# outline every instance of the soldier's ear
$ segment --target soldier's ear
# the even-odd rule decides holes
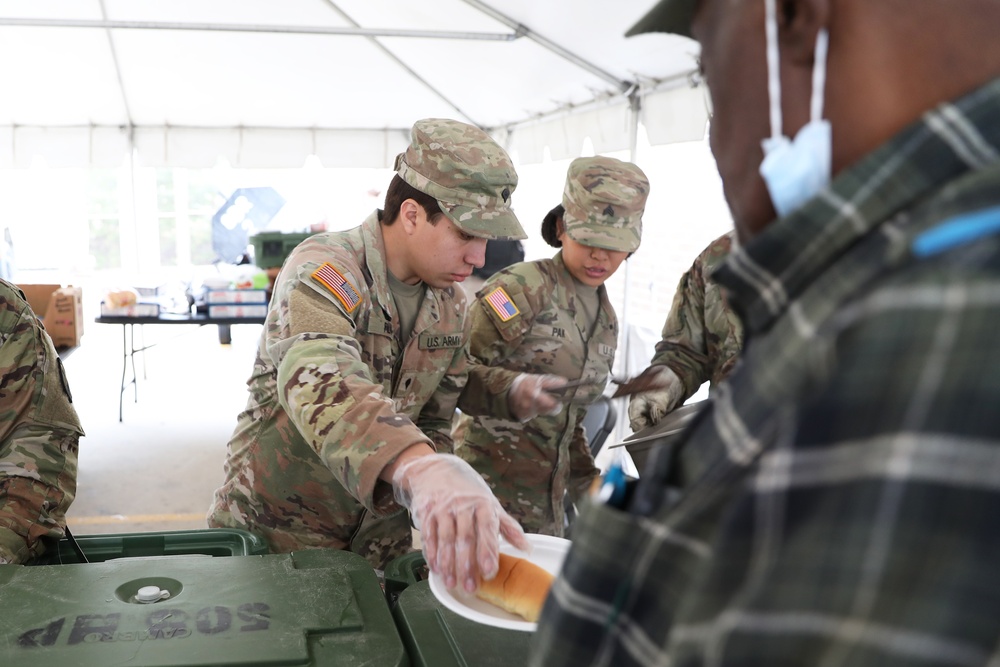
[[[424,214],[424,208],[413,199],[408,198],[403,201],[400,206],[399,223],[407,234],[413,234],[416,229],[419,215]]]

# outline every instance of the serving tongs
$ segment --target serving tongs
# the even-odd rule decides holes
[[[561,386],[552,388],[546,388],[545,392],[552,395],[562,402],[567,403],[582,402],[581,399],[577,399],[573,391],[581,387],[598,386],[603,387],[606,383],[591,377],[586,377],[575,380],[572,380]]]
[[[656,381],[655,375],[648,375],[644,374],[630,378],[610,378],[610,382],[617,387],[611,398],[616,398],[666,388],[665,384]],[[605,383],[594,378],[590,377],[570,381],[560,387],[544,389],[547,393],[551,394],[566,402],[573,402],[572,390],[582,387],[598,385],[603,387]]]
[[[668,385],[661,381],[657,381],[657,377],[655,373],[644,373],[634,377],[622,379],[612,377],[611,382],[618,386],[610,398],[616,398],[626,396],[630,396],[644,392],[653,391],[666,388]]]

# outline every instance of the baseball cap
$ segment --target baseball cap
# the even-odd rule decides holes
[[[641,169],[634,164],[603,156],[576,158],[570,164],[563,196],[563,219],[567,235],[576,242],[586,245],[615,251],[634,252],[640,245],[642,226],[642,216],[649,189],[648,179]]]
[[[626,32],[626,36],[632,36],[644,33],[655,32],[662,32],[691,37],[691,23],[694,16],[698,0],[661,0],[654,7]]]
[[[462,231],[473,236],[489,239],[526,239],[527,235],[511,209],[511,196],[517,185],[517,174],[507,153],[481,129],[462,122],[446,119],[424,119],[416,122],[411,129],[411,142],[406,151],[398,155],[395,162],[395,172],[409,185],[435,198],[444,214]]]

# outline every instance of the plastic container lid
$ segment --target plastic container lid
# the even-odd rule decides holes
[[[77,535],[75,539],[90,563],[129,558],[217,557],[230,556],[259,555],[268,553],[267,545],[261,538],[244,530],[229,528],[213,528],[200,530],[87,535]],[[26,565],[56,565],[82,562],[68,541],[64,538],[40,556]]]
[[[413,667],[464,667],[472,664],[478,667],[507,667],[527,664],[529,644],[533,633],[481,624],[463,617],[444,607],[431,592],[428,581],[421,581],[407,587],[400,593],[392,612]]]
[[[140,587],[135,596],[135,601],[146,604],[158,602],[170,597],[170,592],[162,589],[154,585]]]
[[[4,626],[0,638],[0,665],[43,667],[206,667],[225,665],[247,667],[314,667],[362,665],[401,667],[410,663],[372,566],[359,555],[344,551],[313,549],[293,553],[219,558],[162,558],[40,567],[0,566],[0,615]],[[170,597],[153,604],[139,602],[140,590],[143,597],[170,592]]]

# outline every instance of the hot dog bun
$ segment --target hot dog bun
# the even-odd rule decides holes
[[[540,614],[542,606],[554,579],[553,575],[544,569],[525,559],[506,554],[499,553],[499,570],[493,579],[481,581],[476,596],[509,612],[518,615],[531,622],[536,622]]]

